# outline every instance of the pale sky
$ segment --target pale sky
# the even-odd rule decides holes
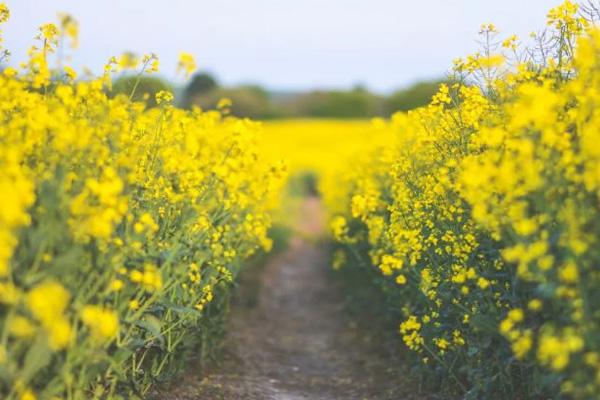
[[[32,0],[4,0],[12,11],[11,19],[4,28],[5,44],[13,53],[12,64],[23,60],[27,48],[31,45],[38,25],[56,20],[56,12],[69,12],[80,21],[81,45],[74,55],[74,66],[79,67],[85,65],[98,72],[110,56],[130,49],[138,53],[155,52],[160,56],[162,75],[172,79],[179,51],[187,51],[195,55],[200,68],[215,73],[224,84],[259,83],[273,89],[293,90],[320,87],[339,88],[361,83],[374,90],[386,92],[419,79],[441,76],[448,70],[454,58],[468,54],[477,49],[477,31],[482,23],[492,22],[507,36],[514,33],[526,38],[528,33],[543,27],[547,10],[563,1],[558,0],[272,0]]]

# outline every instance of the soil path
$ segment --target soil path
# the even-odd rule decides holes
[[[301,208],[298,231],[291,240],[287,249],[269,260],[260,272],[258,293],[253,304],[235,304],[231,313],[225,345],[225,354],[220,364],[213,371],[201,371],[194,369],[181,379],[165,399],[182,400],[218,399],[243,400],[382,399],[416,399],[399,377],[398,362],[392,346],[370,332],[379,329],[365,329],[364,322],[353,320],[348,312],[343,294],[333,281],[328,270],[326,249],[314,239],[322,232],[322,209],[317,199],[307,199]]]

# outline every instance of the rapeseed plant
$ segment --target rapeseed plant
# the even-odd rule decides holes
[[[139,57],[130,52],[109,60],[101,77],[77,79],[77,73],[58,59],[56,67],[51,66],[61,45],[77,46],[78,23],[71,16],[61,15],[59,24],[42,25],[22,69],[6,68],[0,75],[0,319],[0,398],[5,399],[114,399],[143,397],[152,383],[175,371],[184,349],[191,350],[213,323],[205,311],[209,306],[226,301],[225,287],[234,279],[242,261],[260,249],[269,249],[270,209],[286,172],[283,166],[268,163],[258,153],[259,124],[231,117],[218,111],[182,110],[173,107],[173,95],[167,91],[156,94],[158,107],[150,108],[123,95],[110,98],[111,75],[122,69],[139,75],[158,71],[158,56],[150,54]],[[182,53],[180,65],[186,76],[196,68],[192,55]],[[0,3],[0,24],[9,18],[8,8]]]
[[[386,127],[398,144],[384,146],[359,159],[324,186],[325,197],[334,213],[331,223],[333,237],[343,246],[336,253],[336,268],[342,271],[340,250],[365,256],[384,278],[380,282],[403,319],[399,330],[407,346],[418,354],[425,373],[434,371],[467,398],[548,398],[560,390],[564,396],[581,399],[596,398],[600,390],[600,314],[596,311],[598,302],[600,248],[598,224],[600,146],[598,111],[600,103],[600,34],[590,21],[580,16],[578,4],[568,0],[548,13],[547,31],[534,36],[535,46],[524,49],[515,35],[502,40],[496,28],[488,23],[481,28],[483,51],[455,62],[451,84],[443,85],[428,107],[392,116]]]

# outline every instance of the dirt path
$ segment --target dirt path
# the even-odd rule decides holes
[[[317,199],[309,199],[303,204],[298,230],[285,251],[271,258],[260,274],[258,297],[250,305],[238,304],[234,306],[230,319],[223,360],[215,370],[202,372],[192,369],[165,398],[174,400],[211,399],[244,400],[373,399],[416,399],[399,378],[397,359],[391,348],[365,328],[363,321],[356,321],[349,317],[341,290],[332,280],[328,271],[326,249],[313,240],[322,230],[322,211]]]

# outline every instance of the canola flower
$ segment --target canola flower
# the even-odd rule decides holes
[[[597,265],[600,260],[599,168],[600,32],[580,14],[578,4],[568,0],[549,11],[545,46],[539,47],[540,36],[534,36],[537,45],[524,49],[515,35],[502,40],[494,25],[485,24],[480,31],[487,45],[480,53],[455,61],[452,83],[441,87],[429,106],[392,116],[386,127],[398,142],[363,155],[322,187],[326,200],[335,213],[331,221],[332,236],[339,242],[335,267],[343,273],[342,261],[358,253],[382,274],[385,293],[401,315],[400,335],[422,362],[422,372],[472,398],[553,398],[558,391],[572,399],[593,399],[600,393],[600,324]]]
[[[119,325],[118,316],[115,311],[98,306],[92,305],[86,305],[81,312],[81,319],[84,325],[88,326],[94,339],[101,340],[111,340],[117,336],[119,329]]]
[[[212,321],[204,310],[214,306],[211,316],[219,312],[227,285],[234,279],[242,261],[260,249],[269,249],[270,208],[285,176],[285,167],[266,162],[257,151],[260,124],[231,117],[218,111],[182,110],[174,108],[172,93],[158,93],[158,107],[150,109],[122,95],[110,98],[111,74],[124,68],[139,74],[157,72],[160,62],[155,54],[140,56],[130,53],[110,59],[102,76],[77,80],[77,72],[59,62],[53,66],[60,43],[77,46],[78,23],[71,16],[61,15],[59,24],[43,24],[22,68],[6,68],[0,75],[0,251],[0,399],[41,399],[136,398],[146,393],[151,383],[186,359],[180,352],[206,340],[196,333]],[[182,59],[186,74],[196,68],[190,55]],[[8,8],[0,3],[0,24],[9,18]]]
[[[177,68],[177,71],[183,73],[185,77],[190,76],[197,68],[196,62],[192,54],[183,52],[180,52]]]

